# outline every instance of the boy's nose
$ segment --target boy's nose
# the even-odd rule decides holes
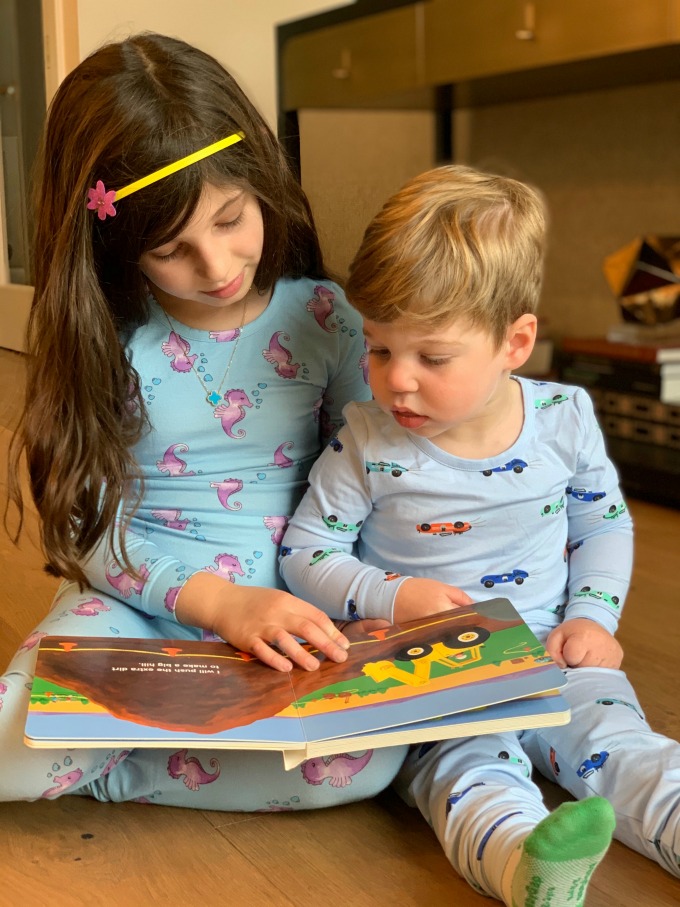
[[[387,366],[386,375],[386,382],[390,390],[396,392],[413,391],[416,387],[416,382],[410,370],[405,364],[393,361]]]

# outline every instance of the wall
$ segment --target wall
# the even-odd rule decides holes
[[[582,336],[604,334],[609,326],[621,320],[618,305],[602,273],[603,258],[646,232],[680,236],[680,82],[670,81],[615,89],[571,94],[553,98],[499,105],[463,112],[456,117],[453,134],[466,139],[457,146],[462,158],[471,164],[532,182],[544,192],[550,209],[551,229],[541,313],[554,336]]]
[[[234,0],[113,0],[78,0],[78,25],[81,58],[108,40],[118,40],[136,31],[152,30],[181,38],[218,58],[232,73],[272,126],[276,128],[276,25],[281,23],[350,4],[355,0]]]

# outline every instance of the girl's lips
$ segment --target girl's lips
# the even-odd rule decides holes
[[[401,426],[408,429],[417,429],[423,426],[427,421],[427,417],[408,411],[393,410],[392,414],[396,422]]]
[[[238,293],[244,281],[245,272],[241,272],[239,276],[225,286],[213,291],[206,291],[205,295],[218,299],[226,299],[231,297]]]

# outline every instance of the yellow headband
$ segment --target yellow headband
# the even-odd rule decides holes
[[[107,216],[115,216],[116,212],[113,202],[133,193],[244,139],[246,135],[242,132],[237,132],[176,161],[118,190],[106,190],[102,180],[97,181],[96,187],[88,190],[88,198],[87,209],[96,211],[100,220],[105,220]]]

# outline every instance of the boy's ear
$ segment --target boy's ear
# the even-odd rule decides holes
[[[506,350],[506,367],[511,370],[521,367],[528,359],[533,349],[536,340],[537,326],[537,319],[535,315],[527,313],[518,318],[508,329],[505,342]]]

